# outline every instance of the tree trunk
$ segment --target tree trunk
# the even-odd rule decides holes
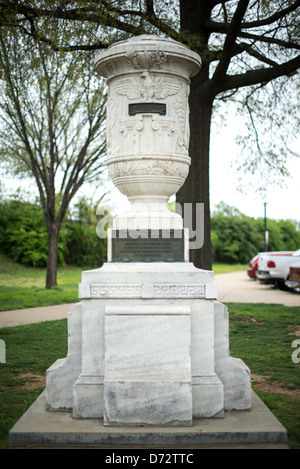
[[[190,139],[189,154],[191,158],[191,164],[188,176],[183,186],[179,191],[176,198],[184,214],[184,203],[192,204],[192,215],[193,231],[196,231],[196,236],[199,240],[195,244],[196,249],[190,249],[190,260],[196,267],[204,269],[211,270],[212,264],[210,230],[210,208],[209,185],[209,163],[210,141],[210,132],[213,98],[209,92],[203,92],[203,75],[206,75],[206,70],[191,79],[190,106]],[[196,210],[197,204],[204,204],[204,220],[199,220],[200,212]],[[199,223],[205,224],[202,227],[204,238],[202,247],[198,246],[200,235],[199,228]]]
[[[201,70],[196,76],[191,79],[190,98],[189,102],[190,106],[190,139],[189,154],[191,158],[191,164],[188,176],[183,186],[177,194],[177,202],[179,202],[184,213],[184,203],[191,203],[193,208],[192,214],[193,230],[199,238],[199,211],[196,218],[196,212],[197,204],[204,204],[204,220],[200,220],[202,224],[203,238],[203,243],[202,247],[198,247],[196,242],[195,248],[190,250],[190,260],[196,267],[210,270],[212,266],[210,231],[209,169],[209,148],[212,107],[214,96],[209,83],[209,63],[204,59],[208,49],[209,34],[205,27],[206,21],[210,19],[211,11],[213,7],[213,2],[208,1],[204,2],[195,0],[180,0],[180,19],[182,32],[196,35],[199,39],[198,50],[203,62]]]
[[[46,283],[46,289],[50,289],[57,285],[57,268],[58,246],[59,228],[57,223],[48,223],[48,258],[47,262]]]

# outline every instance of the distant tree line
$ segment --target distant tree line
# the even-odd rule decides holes
[[[15,261],[32,267],[46,267],[48,258],[48,239],[47,228],[42,209],[40,205],[18,200],[2,200],[0,204],[0,252],[6,255]],[[59,236],[57,252],[59,266],[72,265],[86,267],[100,267],[106,259],[106,239],[100,239],[96,233],[96,211],[82,200],[75,205],[72,215],[69,211],[62,225]]]
[[[18,200],[1,200],[0,205],[0,252],[7,255],[15,261],[34,267],[46,267],[47,263],[48,247],[47,228],[40,205]],[[231,263],[246,263],[259,252],[264,251],[264,218],[251,218],[243,214],[238,210],[223,203],[219,203],[212,215],[211,241],[212,245],[212,257],[214,262]],[[96,226],[99,219],[96,215],[96,207],[91,205],[84,199],[80,199],[72,210],[68,212],[60,233],[58,245],[58,266],[71,265],[86,267],[100,267],[106,260],[106,239],[100,239],[96,233]],[[300,248],[300,232],[293,221],[268,219],[267,224],[269,235],[268,251],[296,250]]]
[[[235,263],[246,263],[259,252],[264,252],[264,218],[254,218],[244,215],[238,210],[223,203],[220,203],[211,218],[211,232],[212,256],[214,262]],[[267,219],[267,230],[269,234],[268,251],[293,251],[300,248],[300,231],[297,232],[296,223],[290,220],[281,220]]]

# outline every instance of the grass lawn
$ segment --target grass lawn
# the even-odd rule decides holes
[[[288,443],[290,448],[300,449],[300,363],[293,363],[292,354],[295,350],[291,343],[300,336],[299,315],[299,308],[279,305],[227,303],[230,316],[230,354],[241,359],[250,367],[253,388],[288,431]],[[42,391],[45,386],[45,371],[56,359],[65,357],[67,352],[67,320],[61,320],[21,326],[2,328],[0,332],[0,339],[4,341],[6,346],[6,363],[0,363],[0,448],[7,448],[9,430]],[[0,269],[2,310],[7,309],[9,294],[7,289],[11,288],[11,295],[15,302],[11,309],[40,305],[48,301],[55,303],[77,301],[77,291],[82,268],[66,268],[59,271],[59,285],[51,297],[44,296],[44,279],[45,271],[41,269],[30,269],[8,262],[4,258]],[[28,293],[34,288],[33,294]]]
[[[6,311],[33,307],[53,305],[59,304],[74,303],[78,301],[78,285],[81,280],[81,274],[82,270],[89,270],[89,267],[66,267],[58,269],[57,282],[57,286],[49,291],[45,289],[46,270],[42,268],[31,268],[14,262],[0,254],[0,311]],[[215,264],[213,267],[215,274],[219,273],[230,272],[240,270],[246,270],[247,265],[235,264],[231,265]]]
[[[16,263],[1,255],[0,258],[0,311],[6,311],[40,306],[44,306],[69,303],[78,302],[78,285],[81,280],[81,273],[84,268],[78,267],[66,267],[58,269],[57,282],[57,286],[50,290],[45,290],[46,269],[40,268],[32,268]]]
[[[227,273],[231,272],[242,271],[246,271],[248,267],[248,264],[224,264],[216,263],[214,264],[213,265],[213,270],[215,274]]]

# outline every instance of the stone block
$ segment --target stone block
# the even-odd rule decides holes
[[[131,381],[113,381],[109,382],[105,382],[104,401],[104,426],[130,426],[135,425],[146,426],[150,425],[157,426],[165,425],[172,426],[188,426],[192,425],[192,388],[190,382],[160,381],[161,382],[150,381],[146,382],[140,381],[135,382]]]
[[[185,305],[141,305],[106,307],[105,322],[105,367],[104,390],[104,421],[106,425],[156,424],[183,425],[190,425],[192,421],[192,396],[191,373],[191,327],[190,308]]]
[[[81,340],[82,330],[82,306],[80,302],[71,307],[68,316],[68,352],[66,358],[58,360],[51,365],[46,372],[46,390],[48,406],[52,410],[56,410],[64,408],[72,409],[73,405],[73,386],[75,381],[81,372],[82,348]]]
[[[99,376],[95,376],[83,375],[81,374],[76,381],[73,388],[73,418],[80,419],[103,418],[103,403],[104,399],[103,395],[104,391],[103,384],[103,377]]]
[[[250,370],[241,359],[231,357],[229,350],[229,316],[226,306],[216,301],[215,304],[215,325],[214,329],[215,343],[215,366],[216,372],[224,386],[224,408],[227,410],[246,410],[251,408],[251,381]]]

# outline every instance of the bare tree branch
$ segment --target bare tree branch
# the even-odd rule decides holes
[[[280,19],[285,17],[290,13],[298,9],[300,5],[300,0],[297,0],[292,4],[288,7],[284,8],[281,8],[275,13],[269,17],[263,19],[250,22],[245,22],[242,24],[242,28],[245,29],[250,29],[268,25],[274,23]]]
[[[223,49],[223,55],[216,69],[213,77],[214,81],[220,81],[224,76],[228,68],[230,62],[231,56],[231,52],[238,36],[240,30],[241,24],[248,7],[250,0],[239,0],[238,4],[231,23],[228,30]]]
[[[245,73],[241,74],[231,75],[227,75],[222,83],[219,84],[218,92],[221,92],[241,87],[244,87],[260,83],[266,83],[279,77],[285,75],[287,76],[294,73],[300,66],[300,56],[295,58],[282,64],[277,65],[269,68],[263,68],[255,70],[250,70]]]

